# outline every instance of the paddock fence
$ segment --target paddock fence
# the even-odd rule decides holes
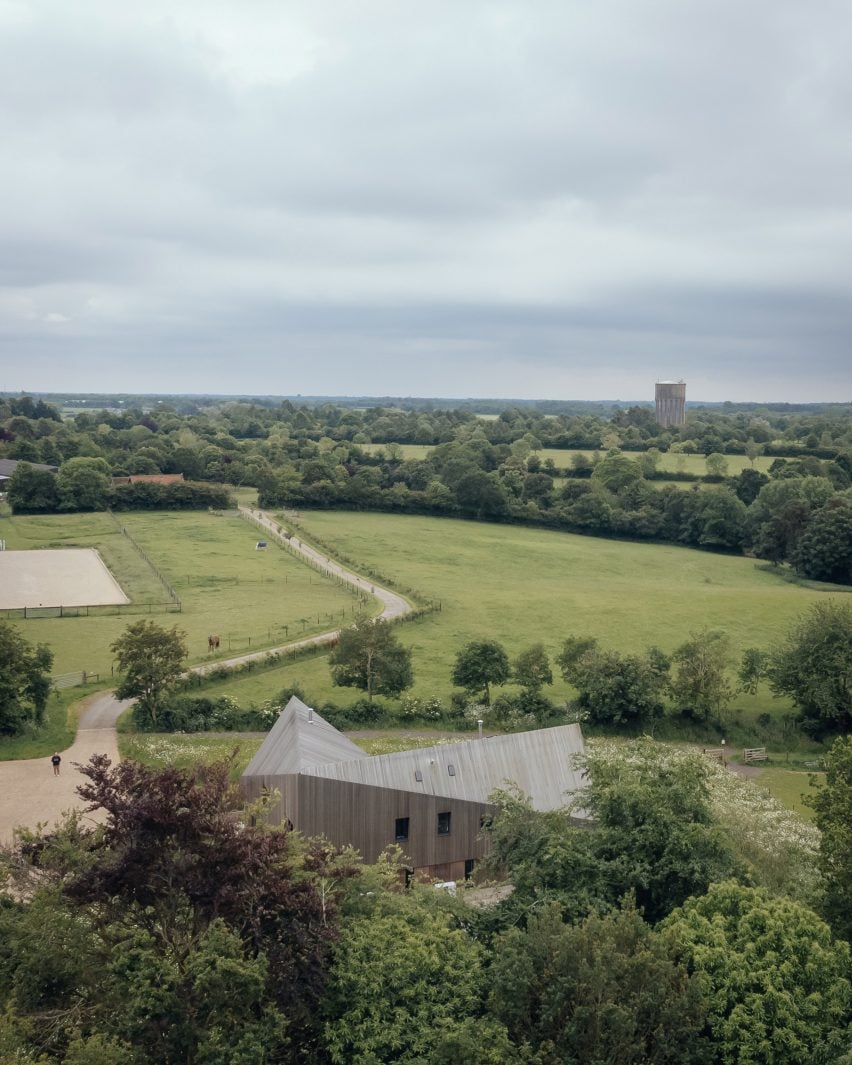
[[[136,615],[144,614],[181,612],[182,608],[181,603],[170,600],[158,603],[144,604],[139,603],[87,605],[68,606],[64,605],[11,608],[0,609],[0,620],[34,620],[38,619]]]
[[[172,585],[159,569],[147,553],[128,531],[125,525],[121,523],[114,513],[110,509],[109,513],[111,518],[131,545],[146,563],[169,596],[170,600],[175,604],[178,611],[182,609],[180,598]]]
[[[63,674],[51,678],[51,685],[56,690],[61,690],[84,685],[91,683],[97,683],[100,679],[100,674],[96,672],[82,671]]]

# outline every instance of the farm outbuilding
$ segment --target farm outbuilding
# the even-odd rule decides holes
[[[281,798],[272,812],[273,823],[287,823],[307,835],[322,835],[338,846],[353,845],[367,862],[374,862],[386,846],[397,842],[417,873],[443,880],[459,880],[471,874],[476,862],[487,854],[490,839],[481,829],[495,808],[488,800],[495,790],[516,784],[538,810],[560,809],[584,787],[584,777],[573,761],[585,750],[579,725],[568,725],[517,734],[487,737],[370,757],[296,697],[291,699],[240,779],[243,793],[250,801],[275,789]]]

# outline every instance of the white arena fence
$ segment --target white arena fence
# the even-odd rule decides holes
[[[169,600],[164,602],[148,604],[133,603],[83,606],[66,606],[62,605],[0,609],[0,620],[23,620],[56,618],[121,615],[133,615],[159,613],[182,612],[182,602]]]

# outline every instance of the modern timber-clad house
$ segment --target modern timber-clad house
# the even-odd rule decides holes
[[[388,844],[398,843],[417,873],[443,880],[459,880],[470,875],[476,862],[488,852],[489,840],[481,826],[494,810],[488,799],[494,790],[516,784],[538,810],[559,809],[585,785],[581,771],[574,766],[575,756],[585,751],[579,725],[569,725],[522,733],[483,738],[370,757],[305,704],[293,696],[241,777],[241,786],[246,799],[253,800],[274,789],[282,796],[271,816],[273,823],[287,823],[307,835],[322,835],[338,846],[353,845],[367,862],[373,862]]]

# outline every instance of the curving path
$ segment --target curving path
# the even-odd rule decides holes
[[[16,826],[53,825],[67,810],[84,806],[75,791],[82,778],[74,763],[84,764],[95,754],[105,754],[114,762],[119,760],[115,723],[133,700],[117,700],[111,691],[95,693],[86,699],[80,714],[75,742],[63,753],[59,777],[54,776],[49,757],[25,760],[0,762],[0,845],[11,843]],[[412,605],[401,596],[370,581],[347,569],[294,537],[287,542],[290,550],[379,600],[383,607],[378,617],[389,619],[400,617],[412,611]],[[188,671],[202,675],[217,667],[236,665],[306,646],[319,646],[333,642],[341,631],[336,629],[276,647],[195,666]],[[263,511],[240,507],[240,511],[278,542],[284,543],[281,526]],[[86,817],[93,822],[97,820],[96,812]]]

